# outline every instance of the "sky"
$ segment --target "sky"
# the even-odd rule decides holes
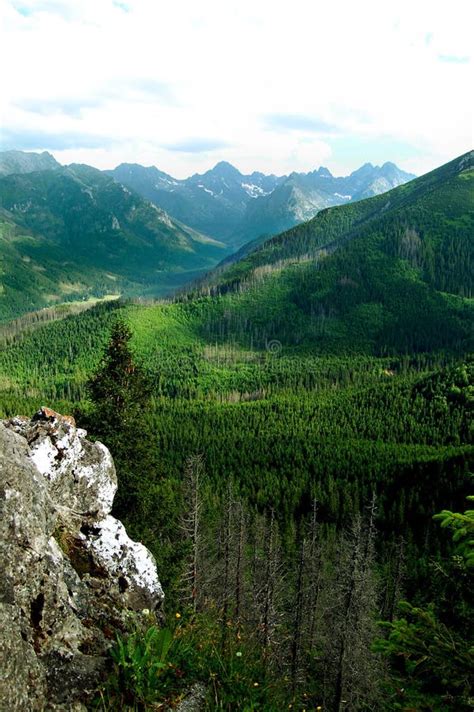
[[[326,166],[336,175],[346,174],[363,164],[390,161],[419,175],[471,149],[473,142],[473,84],[471,0],[340,0],[336,2],[316,0],[91,0],[0,0],[0,60],[3,72],[0,96],[0,149],[49,150],[61,163],[80,162],[109,169],[124,161],[153,165],[179,178],[210,169],[217,161],[227,160],[246,173],[258,170],[280,174]]]

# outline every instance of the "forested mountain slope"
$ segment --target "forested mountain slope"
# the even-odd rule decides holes
[[[197,291],[201,294],[221,295],[212,304],[212,316],[206,321],[208,334],[233,334],[235,338],[262,344],[270,338],[289,344],[309,344],[321,351],[359,350],[378,353],[423,351],[443,348],[465,350],[473,347],[474,241],[474,183],[473,154],[469,153],[430,173],[380,196],[323,211],[312,220],[265,242],[234,263],[221,266]]]
[[[24,311],[67,299],[107,293],[160,293],[172,284],[214,264],[226,252],[223,245],[173,220],[164,212],[95,169],[80,164],[67,167],[6,176],[0,179],[0,253],[3,263],[0,300],[0,318],[12,317]]]

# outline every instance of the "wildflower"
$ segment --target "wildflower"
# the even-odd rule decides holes
[[[253,685],[254,687],[258,687],[259,685],[259,683],[258,682],[254,682]]]
[[[237,651],[236,654],[237,657],[242,657],[242,653],[241,651]]]
[[[150,615],[150,610],[145,608],[145,609],[142,610],[142,614],[146,616]]]
[[[175,616],[176,619],[180,619],[181,617],[181,615],[178,611],[177,613],[176,611]]]

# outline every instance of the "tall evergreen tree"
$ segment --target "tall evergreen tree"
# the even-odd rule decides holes
[[[88,388],[93,404],[93,410],[87,419],[87,424],[92,434],[102,440],[112,452],[116,466],[119,486],[114,503],[115,513],[121,517],[127,517],[129,521],[140,521],[140,492],[147,491],[143,484],[145,479],[153,475],[156,467],[156,449],[152,432],[146,415],[151,393],[151,383],[144,369],[136,364],[129,345],[132,335],[130,328],[124,321],[117,319],[112,328],[110,339],[99,368],[88,382]]]
[[[151,393],[151,386],[146,374],[135,362],[129,345],[132,335],[130,328],[124,321],[117,319],[112,328],[110,340],[99,368],[88,382],[89,391],[95,407],[96,413],[102,418],[101,428],[110,427],[114,431],[119,417],[122,423],[129,422],[137,413],[146,407]]]

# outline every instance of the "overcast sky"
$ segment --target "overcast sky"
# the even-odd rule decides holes
[[[472,148],[472,0],[341,0],[337,2],[314,0],[95,0],[0,0],[1,14],[0,60],[2,65],[1,118],[2,149],[50,150],[60,162],[84,162],[105,169],[124,161],[152,164],[180,178],[209,168],[220,160],[228,160],[244,172],[259,170],[280,174],[327,166],[336,174],[345,174],[365,162],[380,163],[390,160],[418,175]]]

